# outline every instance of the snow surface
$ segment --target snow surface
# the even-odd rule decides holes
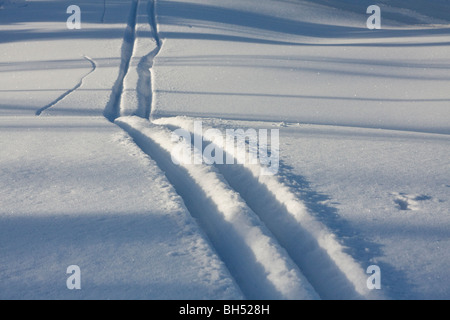
[[[0,299],[233,299],[241,297],[240,291],[185,207],[181,199],[155,164],[138,149],[127,135],[104,119],[67,118],[1,117],[1,179],[0,188],[2,196],[0,227],[1,260],[0,265]],[[78,265],[81,270],[81,290],[69,291],[66,286],[66,268],[71,265]]]
[[[383,30],[367,30],[365,9],[357,14],[320,6],[311,1],[294,1],[275,5],[274,1],[262,0],[255,7],[252,0],[227,1],[200,0],[186,2],[158,1],[158,20],[164,45],[155,62],[155,95],[156,103],[152,111],[155,117],[179,115],[222,117],[244,120],[273,120],[335,125],[449,133],[448,101],[450,100],[448,64],[449,50],[449,24],[432,28],[420,25],[390,26],[389,20],[383,20]]]
[[[450,27],[449,0],[379,1],[382,12],[382,30],[368,30],[366,9],[372,1],[309,0],[77,0],[82,12],[82,30],[66,29],[68,0],[0,1],[0,299],[450,299],[450,279],[446,268],[450,263],[450,114],[449,109]],[[181,128],[195,136],[194,121],[203,120],[203,129],[278,129],[280,134],[280,166],[277,175],[261,175],[260,165],[173,164],[170,153],[182,142],[173,139],[173,131]],[[69,290],[66,286],[68,265],[80,265],[82,290]],[[367,289],[368,266],[377,264],[381,270],[382,290]],[[218,142],[206,139],[201,149]],[[182,147],[190,150],[192,141],[183,141]]]

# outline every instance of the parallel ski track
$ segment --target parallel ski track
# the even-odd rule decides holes
[[[114,122],[128,133],[139,147],[157,163],[177,192],[182,198],[191,215],[196,219],[227,268],[246,298],[254,300],[265,299],[271,300],[280,299],[318,299],[319,297],[311,285],[275,238],[257,216],[247,205],[236,191],[231,188],[220,173],[213,166],[189,164],[178,166],[171,161],[171,152],[177,143],[172,140],[171,131],[163,126],[153,124],[147,120],[137,117],[121,117]]]
[[[178,123],[150,122],[151,112],[147,109],[144,116],[140,115],[141,120],[131,117],[120,117],[120,99],[124,86],[124,79],[129,70],[136,38],[136,22],[140,0],[134,0],[131,6],[130,18],[124,40],[121,71],[112,95],[111,103],[105,111],[105,116],[128,133],[142,150],[155,160],[183,199],[189,211],[196,218],[246,297],[252,299],[284,299],[295,298],[353,299],[374,297],[363,288],[366,286],[363,269],[348,255],[343,250],[335,236],[309,214],[301,201],[274,177],[266,179],[258,177],[253,168],[239,165],[229,166],[178,167],[173,164],[170,157],[170,137],[168,127],[183,127]],[[156,16],[156,1],[149,0],[149,22],[152,28],[156,48],[142,58],[139,65],[141,85],[152,86],[151,77],[144,69],[152,69],[154,60],[161,49],[162,42],[158,35]],[[202,180],[202,174],[217,182],[217,189],[230,197],[231,201],[237,203],[241,211],[237,213],[223,205],[220,194],[214,194],[210,189],[214,187]],[[268,254],[274,254],[274,260],[267,265],[262,257]],[[255,240],[248,240],[250,230],[256,230]],[[265,242],[264,248],[269,252],[261,252],[258,242]],[[200,214],[208,209],[209,215]],[[236,219],[241,225],[236,225]]]
[[[182,129],[190,132],[193,141],[203,139],[203,148],[213,146],[217,150],[222,149],[226,158],[234,158],[234,165],[215,165],[227,182],[256,214],[284,248],[322,299],[382,299],[386,297],[368,289],[366,284],[367,276],[363,268],[348,254],[336,235],[314,217],[305,204],[283,183],[275,176],[261,174],[261,165],[239,164],[236,158],[229,154],[214,142],[204,137],[197,137],[193,125],[195,119],[184,117],[164,118],[154,120],[155,123],[169,127],[171,130]],[[216,129],[204,125],[203,130]]]
[[[143,7],[141,0],[132,3],[128,26],[125,34],[121,70],[118,80],[118,91],[113,92],[112,109],[105,111],[105,115],[129,134],[143,151],[154,159],[182,197],[190,213],[198,219],[205,232],[209,237],[216,251],[224,262],[240,288],[247,298],[258,299],[319,299],[317,294],[275,239],[243,201],[239,199],[239,195],[229,188],[221,175],[209,168],[196,166],[179,169],[170,161],[170,132],[163,126],[153,125],[142,117],[119,117],[123,112],[121,104],[124,101],[128,103],[133,100],[122,99],[123,89],[127,87],[127,74],[136,71],[129,68],[137,68],[140,76],[137,89],[148,83],[148,76],[143,73],[143,64],[134,67],[130,62],[137,59],[133,56],[136,46],[136,23]],[[155,9],[156,3],[150,0],[147,10],[157,48],[141,59],[145,66],[151,66],[162,44],[157,34]],[[203,179],[205,173],[220,192],[210,192],[208,183]],[[142,127],[137,127],[129,123],[130,119],[140,119]],[[225,204],[221,203],[224,197],[229,197]],[[206,209],[209,214],[202,214]],[[130,106],[125,106],[128,112]]]

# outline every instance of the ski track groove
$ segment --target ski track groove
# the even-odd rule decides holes
[[[130,68],[130,63],[133,55],[136,37],[136,24],[138,12],[138,8],[139,0],[132,0],[126,29],[124,34],[121,52],[121,63],[119,69],[119,74],[113,87],[109,102],[105,108],[104,113],[105,118],[112,122],[120,116],[120,107],[121,99],[124,89],[124,82]]]
[[[157,28],[155,8],[156,4],[155,0],[149,0],[147,4],[147,10],[148,20],[147,22],[151,29],[151,34],[156,43],[156,47],[140,60],[137,68],[138,74],[138,109],[136,114],[149,120],[152,104],[152,90],[148,90],[148,88],[152,88],[152,71],[154,60],[159,53],[161,49],[162,44],[158,34]]]
[[[213,166],[197,165],[184,165],[178,166],[171,161],[171,153],[177,142],[172,140],[171,132],[163,126],[153,124],[147,120],[136,116],[118,118],[115,123],[129,134],[142,151],[151,157],[159,166],[182,199],[191,215],[196,219],[239,287],[246,297],[250,299],[318,299],[319,297],[312,287],[267,228],[245,203],[236,191],[231,188],[220,173]]]
[[[137,19],[141,0],[133,0],[123,46],[120,73],[109,104],[105,110],[105,117],[129,134],[142,151],[154,159],[185,203],[188,210],[197,221],[245,296],[251,299],[341,299],[379,298],[365,291],[366,277],[361,266],[345,253],[337,238],[308,212],[303,202],[275,177],[260,177],[254,168],[243,165],[224,166],[194,165],[174,165],[170,155],[176,143],[171,138],[170,126],[190,130],[189,125],[168,119],[150,120],[152,108],[152,69],[154,61],[163,44],[158,34],[156,15],[156,1],[148,0],[147,15],[156,47],[140,59],[137,69],[139,76],[137,87],[138,101],[137,111],[123,115],[122,108],[124,90],[138,39],[136,35]],[[141,97],[146,89],[151,91],[149,95]],[[188,142],[192,148],[192,140]]]
[[[367,277],[362,267],[347,253],[335,234],[313,216],[304,203],[284,184],[276,176],[268,175],[261,175],[261,167],[257,165],[245,164],[241,166],[234,155],[229,154],[214,142],[203,137],[203,150],[208,145],[214,145],[217,150],[222,149],[226,158],[234,158],[234,165],[215,165],[231,188],[236,191],[270,231],[296,264],[302,273],[322,299],[383,299],[383,296],[367,289],[366,283]],[[153,122],[172,128],[170,130],[183,129],[190,133],[192,141],[202,139],[196,135],[193,125],[194,120],[186,117],[177,117],[173,118],[161,118]],[[205,126],[203,130],[215,129]]]
[[[52,102],[36,111],[35,116],[39,116],[45,111],[53,107],[63,100],[68,96],[73,93],[77,90],[82,87],[83,84],[85,79],[96,70],[97,66],[94,60],[87,56],[83,56],[85,60],[89,61],[90,65],[91,64],[92,68],[89,72],[82,77],[77,85],[71,89],[67,91]]]
[[[113,94],[114,109],[106,113],[114,123],[126,131],[143,151],[155,160],[183,199],[190,213],[201,221],[200,225],[208,236],[214,248],[226,265],[235,281],[245,295],[250,298],[281,299],[318,299],[317,294],[273,237],[235,192],[229,188],[221,175],[207,167],[196,167],[185,168],[181,171],[167,158],[174,143],[170,141],[170,132],[162,126],[154,125],[142,116],[142,107],[138,105],[137,110],[134,114],[130,105],[135,97],[130,91],[123,93],[132,86],[133,73],[129,80],[127,76],[135,71],[131,62],[136,60],[134,54],[140,50],[137,34],[142,27],[138,22],[142,2],[138,0],[132,3],[130,17],[124,39],[121,73],[118,79],[118,91]],[[158,36],[155,10],[156,2],[149,0],[147,9],[148,19],[156,45],[151,52],[142,58],[137,66],[139,77],[136,92],[143,89],[139,86],[148,86],[148,72],[142,69],[153,65],[153,60],[160,50],[162,43]],[[213,180],[216,191],[210,192],[209,180]],[[143,127],[136,127],[132,120],[144,122]],[[227,204],[221,203],[223,197],[228,197]],[[208,215],[202,214],[204,207],[208,208]],[[210,179],[203,180],[205,173]],[[131,110],[132,114],[125,114]],[[218,194],[217,189],[222,190]]]

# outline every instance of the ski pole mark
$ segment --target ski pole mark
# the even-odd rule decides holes
[[[83,84],[85,79],[96,70],[97,66],[94,60],[87,56],[83,56],[85,60],[89,61],[91,65],[91,69],[87,74],[82,77],[77,85],[71,89],[67,91],[52,102],[36,111],[35,116],[39,116],[45,111],[53,107],[78,89],[82,87]]]

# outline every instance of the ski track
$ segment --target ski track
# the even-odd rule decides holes
[[[222,149],[226,158],[233,158],[235,165],[215,165],[232,188],[242,197],[245,202],[257,215],[288,253],[322,299],[380,299],[385,298],[372,291],[367,289],[366,283],[367,277],[362,267],[349,255],[345,252],[345,248],[328,228],[315,218],[302,201],[284,184],[275,175],[261,175],[262,166],[245,163],[241,165],[234,156],[228,153],[206,137],[204,137],[203,151],[207,145],[212,146],[217,150]],[[193,125],[195,119],[185,117],[154,119],[155,123],[167,126],[174,130],[181,128],[191,133],[192,141],[201,139],[203,137],[197,137]],[[203,130],[213,129],[215,128],[204,126]]]
[[[124,34],[123,43],[121,51],[121,63],[119,69],[119,74],[113,87],[110,99],[105,108],[104,113],[105,118],[112,122],[120,116],[120,108],[121,100],[124,90],[125,80],[130,68],[130,64],[133,56],[136,36],[136,27],[138,11],[138,4],[139,0],[132,0],[126,29]]]
[[[115,123],[129,133],[139,147],[154,160],[165,173],[168,179],[182,198],[191,215],[197,220],[245,296],[250,299],[319,299],[318,295],[274,237],[236,191],[231,188],[221,174],[212,166],[194,164],[178,166],[171,161],[171,152],[178,142],[172,140],[172,132],[163,126],[153,124],[147,120],[137,117],[123,117],[117,119]],[[186,142],[187,149],[190,143]]]
[[[71,89],[67,91],[52,102],[36,111],[35,116],[39,116],[45,111],[53,107],[57,104],[63,100],[68,96],[76,91],[77,89],[81,88],[84,82],[85,78],[86,78],[96,70],[97,66],[94,60],[87,56],[84,56],[84,60],[85,59],[90,62],[92,68],[87,74],[82,77],[77,85]]]
[[[318,295],[275,239],[235,191],[231,189],[219,173],[206,166],[191,166],[179,168],[170,161],[170,151],[175,144],[171,140],[171,132],[163,126],[153,124],[142,115],[143,107],[139,103],[139,97],[142,93],[142,88],[151,89],[145,86],[151,84],[151,75],[144,69],[153,65],[153,60],[159,51],[162,43],[157,34],[155,14],[156,2],[134,1],[131,7],[130,19],[124,39],[124,46],[121,72],[123,80],[120,75],[118,81],[123,83],[118,87],[123,90],[113,94],[115,108],[106,112],[115,123],[127,132],[141,149],[155,160],[182,197],[191,214],[198,219],[217,252],[227,266],[246,297],[256,299],[318,299]],[[138,37],[147,31],[141,20],[144,12],[148,15],[147,25],[153,29],[153,42]],[[152,43],[154,47],[148,54],[139,59],[139,54]]]
[[[105,117],[128,133],[143,152],[156,161],[185,203],[191,215],[195,217],[246,297],[252,299],[360,299],[383,298],[368,290],[366,286],[367,276],[361,266],[347,253],[334,234],[330,231],[310,213],[302,201],[295,196],[276,176],[260,176],[261,167],[253,165],[239,165],[173,164],[170,151],[179,146],[179,140],[174,140],[169,127],[182,128],[192,133],[193,118],[166,118],[150,121],[153,89],[151,67],[163,44],[158,35],[156,16],[156,1],[134,0],[131,5],[130,15],[122,49],[122,59],[119,76],[114,87],[110,102],[105,110]],[[184,148],[195,148],[191,141],[184,141]],[[148,17],[147,26],[140,20],[143,15]],[[152,38],[142,39],[149,29]],[[149,49],[147,54],[140,54],[145,48]]]
[[[158,35],[156,23],[153,23],[154,19],[151,18],[155,16],[155,10],[156,2],[149,0],[146,7],[147,17],[146,21],[139,21],[140,25],[137,32],[138,48],[146,52],[150,51],[149,53],[141,58],[137,66],[137,70],[138,78],[136,87],[137,101],[137,110],[132,111],[131,115],[136,115],[148,119],[150,116],[152,101],[152,90],[148,90],[152,87],[152,74],[151,70],[153,66],[154,59],[160,51],[161,47],[161,41]],[[145,38],[145,32],[151,34],[152,38]],[[147,48],[155,47],[152,49],[147,49]],[[142,5],[146,4],[141,2]]]

